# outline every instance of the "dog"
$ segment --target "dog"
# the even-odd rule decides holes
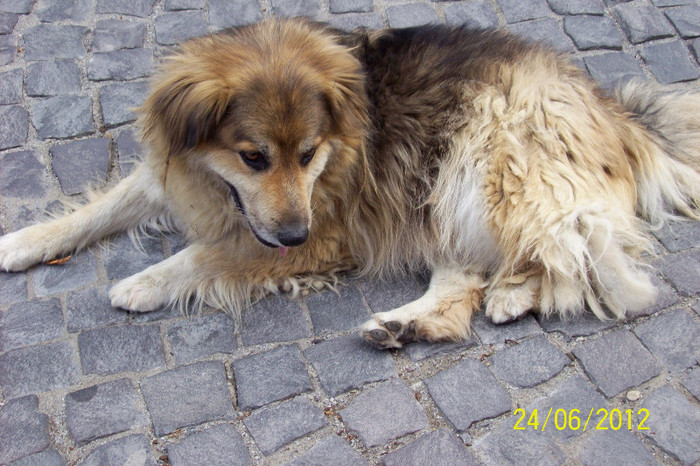
[[[298,292],[334,284],[340,274],[351,271],[368,278],[429,269],[431,282],[423,298],[388,312],[378,313],[362,326],[363,339],[380,348],[396,348],[415,340],[457,340],[468,334],[471,314],[482,307],[495,324],[512,320],[531,310],[544,314],[577,315],[587,307],[599,318],[621,318],[653,303],[656,293],[639,255],[650,250],[650,228],[679,213],[698,219],[700,202],[700,96],[671,94],[647,84],[628,83],[611,98],[561,54],[500,31],[431,25],[404,29],[344,32],[305,19],[269,19],[186,42],[162,63],[138,117],[146,153],[139,167],[111,189],[66,216],[0,236],[0,269],[14,272],[83,248],[108,235],[149,224],[174,225],[189,239],[189,246],[169,258],[115,284],[108,293],[113,306],[143,313],[168,305],[206,304],[236,312],[268,292]]]

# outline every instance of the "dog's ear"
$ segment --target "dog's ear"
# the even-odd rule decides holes
[[[326,71],[328,84],[324,92],[334,131],[338,134],[348,136],[356,135],[364,131],[368,123],[367,109],[368,105],[365,87],[365,76],[358,61],[344,50],[345,53],[329,57],[326,63],[329,67]]]

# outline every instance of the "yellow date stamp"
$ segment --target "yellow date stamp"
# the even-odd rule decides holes
[[[578,409],[569,410],[549,408],[543,421],[540,425],[542,416],[535,407],[529,415],[523,408],[517,408],[513,414],[518,418],[514,425],[513,430],[525,430],[530,429],[543,431],[547,428],[553,428],[560,431],[568,429],[574,431],[582,430],[584,433],[587,429],[604,430],[650,430],[645,424],[649,416],[649,411],[645,408],[638,409],[636,413],[631,409],[621,410],[617,408],[611,409],[602,408],[596,409],[592,407],[587,416]],[[595,417],[602,416],[597,422],[589,423],[595,412]],[[633,420],[633,416],[638,418]]]

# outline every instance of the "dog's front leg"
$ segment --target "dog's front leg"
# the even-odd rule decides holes
[[[110,234],[135,227],[146,220],[161,215],[164,210],[162,189],[150,170],[145,166],[141,166],[132,174],[120,182],[111,190],[98,196],[90,202],[66,216],[45,223],[34,225],[0,237],[0,269],[7,271],[21,271],[32,265],[78,250]]]

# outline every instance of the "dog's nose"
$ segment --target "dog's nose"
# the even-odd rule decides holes
[[[278,241],[284,246],[297,246],[302,244],[307,240],[309,232],[307,225],[301,222],[299,223],[292,223],[285,226],[278,232]]]

